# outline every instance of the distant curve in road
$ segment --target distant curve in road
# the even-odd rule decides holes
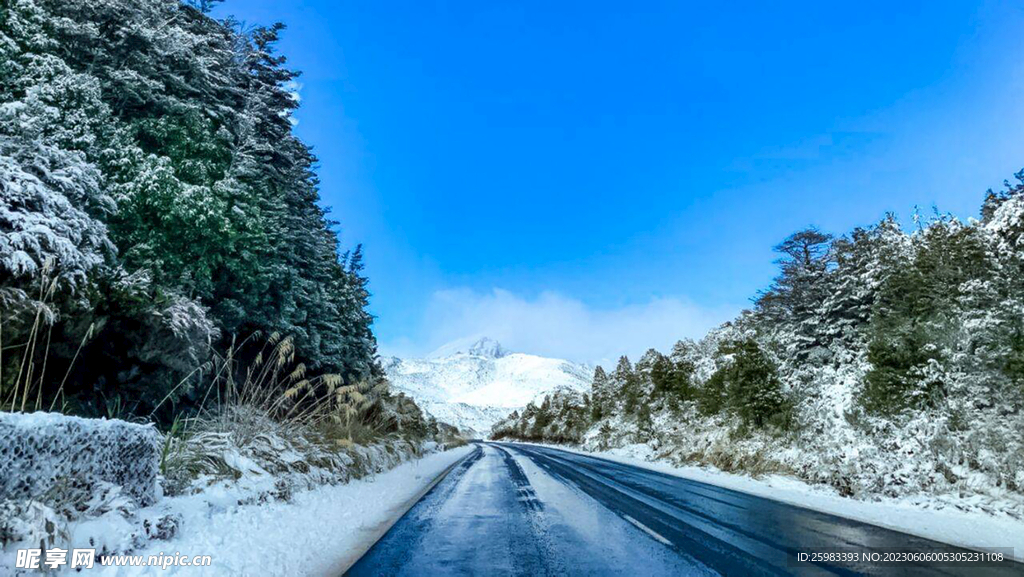
[[[1013,562],[1000,566],[943,566],[919,564],[884,565],[863,562],[794,564],[794,553],[846,548],[850,551],[965,551],[944,544],[884,528],[634,466],[546,447],[501,443],[484,443],[453,469],[451,473],[418,502],[345,574],[353,576],[422,575],[915,575],[1024,575],[1024,565]]]

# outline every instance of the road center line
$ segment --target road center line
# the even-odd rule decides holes
[[[672,543],[667,539],[640,522],[628,515],[624,514],[622,516],[629,522],[649,535],[656,540],[667,546],[672,546]]]

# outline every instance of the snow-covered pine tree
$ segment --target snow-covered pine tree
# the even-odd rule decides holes
[[[598,421],[611,413],[613,409],[613,393],[611,389],[611,380],[603,368],[599,364],[594,371],[591,387],[592,410],[591,419],[594,421]]]
[[[244,30],[231,21],[218,22],[204,13],[208,5],[167,0],[9,0],[0,11],[0,185],[0,293],[8,314],[16,301],[33,306],[31,292],[45,261],[58,281],[51,304],[62,319],[52,332],[56,368],[77,354],[94,360],[71,371],[64,396],[123,398],[124,406],[146,412],[172,389],[171,402],[189,402],[190,383],[178,384],[209,358],[210,351],[257,333],[292,335],[298,359],[314,370],[342,373],[348,383],[372,378],[378,370],[360,251],[342,259],[334,226],[319,203],[314,155],[292,132],[296,99],[293,73],[274,51],[281,25]],[[8,331],[5,344],[24,339]],[[17,322],[5,319],[5,331],[15,330]],[[87,331],[94,337],[76,351]]]

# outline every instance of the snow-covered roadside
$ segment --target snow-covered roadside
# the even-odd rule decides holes
[[[150,547],[133,552],[133,555],[211,555],[213,566],[201,568],[180,567],[160,568],[122,568],[108,567],[97,570],[96,574],[105,576],[150,575],[254,576],[329,575],[338,570],[338,565],[356,547],[368,547],[367,537],[391,516],[401,513],[401,508],[448,467],[473,450],[473,446],[464,446],[403,463],[384,473],[334,486],[327,486],[295,494],[290,502],[275,502],[227,507],[219,510],[211,509],[208,496],[202,494],[167,499],[159,506],[172,509],[182,515],[184,530],[171,540],[152,542]]]
[[[975,511],[959,511],[941,502],[942,509],[934,509],[935,504],[922,497],[911,499],[882,499],[875,501],[864,501],[839,496],[835,490],[823,485],[811,485],[790,477],[770,474],[760,478],[724,472],[710,467],[685,466],[680,467],[654,460],[654,452],[648,445],[638,444],[597,452],[586,451],[573,447],[535,443],[521,443],[540,445],[636,466],[836,515],[967,548],[1013,548],[1015,558],[1024,561],[1024,520],[1016,519],[1004,514],[991,515]]]

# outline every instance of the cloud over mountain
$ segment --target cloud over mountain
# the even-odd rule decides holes
[[[582,362],[606,364],[625,352],[635,358],[651,347],[665,349],[682,337],[700,337],[710,329],[735,315],[738,307],[704,308],[681,298],[656,298],[644,303],[609,309],[594,308],[575,298],[547,290],[533,299],[503,289],[481,292],[461,288],[434,292],[422,320],[422,335],[412,342],[385,344],[386,352],[406,356],[422,356],[442,345],[453,342],[472,342],[484,335],[492,337],[512,350]]]

